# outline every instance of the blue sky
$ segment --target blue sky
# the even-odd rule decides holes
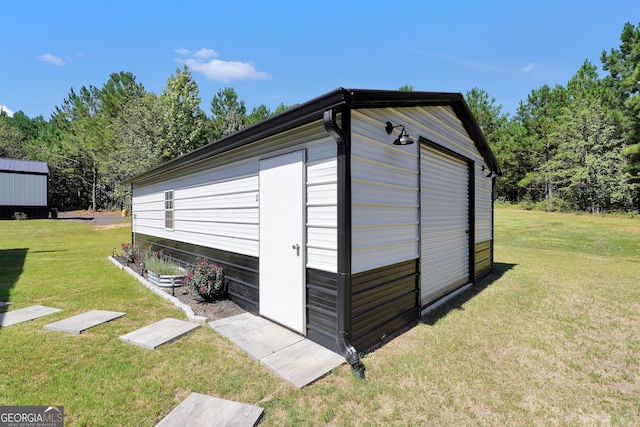
[[[160,94],[170,75],[187,63],[198,85],[204,111],[210,116],[209,103],[217,91],[226,86],[233,87],[250,110],[263,103],[273,110],[278,104],[302,103],[339,87],[369,89],[397,89],[406,83],[421,91],[463,92],[475,87],[487,90],[508,113],[514,113],[520,100],[526,99],[531,90],[544,85],[565,84],[587,58],[600,68],[600,52],[617,47],[624,22],[640,23],[640,6],[637,0],[594,1],[590,0],[484,1],[333,1],[186,1],[39,1],[5,1],[0,10],[0,104],[33,117],[41,115],[48,120],[56,105],[61,105],[71,88],[93,85],[101,88],[112,72],[131,71],[147,90]]]

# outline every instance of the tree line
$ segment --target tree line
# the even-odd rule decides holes
[[[620,46],[601,53],[603,76],[598,72],[598,67],[586,60],[566,84],[552,87],[545,85],[531,91],[526,100],[521,101],[513,118],[502,113],[502,107],[484,90],[475,88],[467,93],[466,97],[476,119],[498,159],[504,174],[496,183],[496,195],[499,200],[542,209],[593,212],[627,212],[640,210],[640,27],[627,23],[623,27]]]
[[[498,159],[504,175],[496,180],[496,199],[544,209],[592,212],[624,212],[640,210],[640,27],[627,23],[623,27],[619,47],[601,53],[602,77],[597,66],[587,60],[565,85],[543,86],[533,90],[520,103],[514,115],[510,117],[487,91],[475,87],[466,93],[466,100]],[[0,113],[0,156],[45,161],[50,165],[50,204],[63,210],[76,209],[123,208],[128,202],[128,189],[117,184],[122,181],[161,163],[291,108],[282,104],[272,111],[263,104],[247,112],[245,104],[231,86],[220,90],[211,99],[209,117],[202,109],[197,85],[186,66],[169,77],[160,95],[146,91],[133,74],[127,72],[113,73],[101,88],[90,86],[71,91],[47,122],[41,116],[31,119],[19,111],[12,118]],[[413,86],[403,85],[400,90],[413,90]]]
[[[64,210],[87,209],[119,209],[127,207],[129,189],[118,184],[124,180],[141,173],[159,164],[293,107],[280,104],[273,112],[263,104],[248,112],[245,105],[233,88],[226,87],[215,94],[210,104],[211,116],[207,116],[201,107],[198,85],[185,65],[169,77],[160,95],[146,91],[131,72],[113,73],[102,87],[83,86],[77,91],[73,88],[47,121],[41,116],[31,119],[20,111],[9,117],[3,112],[0,116],[0,157],[45,161],[50,165],[50,206]]]

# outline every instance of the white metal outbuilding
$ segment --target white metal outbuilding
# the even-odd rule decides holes
[[[16,212],[26,213],[29,218],[48,218],[48,176],[49,172],[47,162],[5,158],[0,158],[0,219],[11,219]]]
[[[357,353],[371,349],[418,319],[422,310],[464,285],[477,282],[493,270],[493,184],[501,169],[460,93],[353,90],[341,88],[177,158],[127,181],[132,187],[132,232],[137,243],[151,245],[191,264],[198,257],[206,257],[224,267],[232,299],[244,308],[273,320],[347,357],[353,367],[359,364]]]

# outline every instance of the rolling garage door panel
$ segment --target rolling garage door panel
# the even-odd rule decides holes
[[[424,306],[457,288],[469,282],[469,168],[466,162],[425,145],[421,146],[421,305]]]

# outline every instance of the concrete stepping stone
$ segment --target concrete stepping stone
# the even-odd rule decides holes
[[[262,317],[256,316],[250,313],[244,313],[242,314],[210,322],[209,325],[215,329],[219,333],[225,337],[230,339],[255,330],[273,323]]]
[[[201,426],[222,427],[232,426],[237,427],[252,427],[256,425],[262,415],[264,409],[260,407],[244,404],[196,393],[192,393],[155,426],[160,427],[171,427],[175,426],[186,427],[197,427]]]
[[[210,322],[210,326],[267,368],[297,387],[301,388],[311,383],[345,362],[343,357],[302,336],[295,333],[262,317],[247,313]]]
[[[40,305],[36,305],[28,307],[3,313],[0,313],[0,327],[4,327],[28,321],[54,313],[61,311],[61,309],[53,308]]]
[[[265,357],[270,355],[277,351],[301,341],[305,338],[297,334],[276,324],[271,323],[269,324],[237,336],[233,338],[232,342],[245,351],[253,358],[258,361]]]
[[[161,345],[174,340],[199,327],[200,325],[195,323],[168,318],[131,332],[120,337],[121,340],[152,350]]]
[[[261,359],[260,363],[267,367],[278,375],[299,388],[302,388],[318,379],[345,362],[345,358],[308,339],[305,339]]]
[[[98,325],[118,318],[127,314],[123,312],[118,312],[98,310],[93,310],[88,312],[64,319],[60,321],[48,324],[44,326],[44,329],[55,331],[59,331],[74,334],[79,334],[85,330]]]

